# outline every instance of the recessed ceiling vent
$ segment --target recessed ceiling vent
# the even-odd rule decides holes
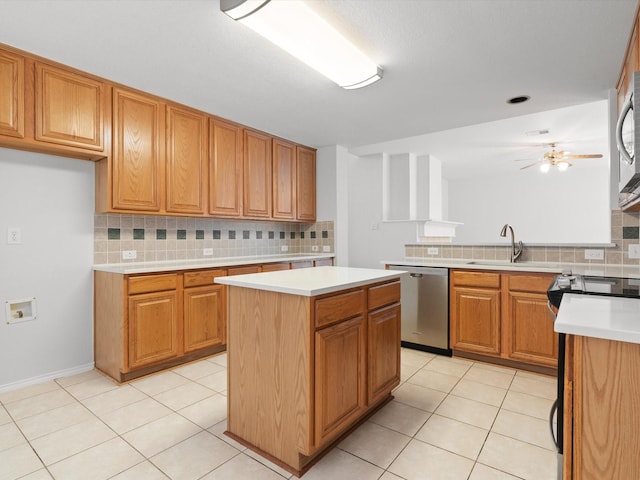
[[[524,95],[523,96],[519,96],[513,97],[507,100],[507,103],[512,104],[517,104],[525,102],[529,100],[530,98],[530,96]]]

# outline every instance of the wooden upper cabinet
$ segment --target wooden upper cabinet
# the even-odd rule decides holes
[[[243,138],[242,127],[213,117],[210,121],[209,146],[209,214],[216,216],[240,217],[243,212],[242,204],[243,180]]]
[[[271,137],[261,132],[250,130],[244,130],[244,153],[243,157],[244,175],[244,199],[243,212],[245,217],[271,218],[271,210],[272,186],[271,182],[272,174],[272,164]]]
[[[0,49],[0,135],[4,135],[21,138],[24,138],[24,134],[25,120],[24,115],[25,111],[24,107],[25,95],[24,65],[25,61],[23,57]]]
[[[35,103],[35,140],[63,145],[100,151],[104,151],[104,133],[106,94],[106,87],[104,83],[78,74],[48,65],[36,62],[35,67],[36,76]]]
[[[123,89],[115,88],[113,94],[113,209],[158,212],[161,208],[161,193],[163,189],[164,105],[156,99]]]
[[[207,119],[203,114],[185,109],[168,106],[166,114],[167,129],[166,156],[166,211],[171,212],[198,215],[204,215],[206,210],[207,148]]]
[[[308,148],[297,146],[297,156],[296,175],[297,179],[296,196],[296,203],[297,219],[303,221],[315,222],[316,218],[316,151]]]
[[[296,146],[293,144],[280,139],[273,139],[273,205],[273,218],[294,220],[296,217],[296,153]]]

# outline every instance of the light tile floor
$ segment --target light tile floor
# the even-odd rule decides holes
[[[222,354],[120,386],[94,371],[0,394],[0,480],[88,479],[147,480],[281,480],[292,476],[223,435],[226,425],[226,354]],[[304,480],[419,480],[424,479],[477,480],[516,479],[555,480],[556,456],[548,431],[547,416],[555,395],[555,378],[459,359],[453,359],[402,348],[402,384],[394,391],[395,399],[358,428],[304,475]]]

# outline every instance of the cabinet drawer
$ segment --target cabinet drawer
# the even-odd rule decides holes
[[[316,328],[318,328],[363,314],[365,310],[365,295],[363,290],[350,292],[320,299],[315,302],[315,322]]]
[[[163,274],[159,275],[154,275],[135,277],[129,277],[128,282],[128,294],[135,294],[169,290],[175,290],[177,287],[177,274]]]
[[[372,287],[368,289],[368,307],[369,311],[394,303],[400,302],[400,281],[394,282]]]
[[[248,266],[244,266],[228,268],[228,276],[245,274],[260,273],[260,265],[250,265]]]
[[[508,277],[509,290],[522,291],[540,293],[546,293],[554,275],[544,275],[510,274]]]
[[[305,268],[309,268],[314,266],[313,261],[299,261],[297,262],[291,262],[291,269]]]
[[[457,286],[459,285],[492,288],[500,288],[500,273],[486,272],[464,271],[453,270],[452,272],[451,279],[452,283]]]
[[[333,259],[332,258],[328,258],[324,259],[314,260],[314,265],[315,267],[324,266],[333,266]]]
[[[287,270],[291,267],[289,263],[268,263],[270,264],[265,264],[261,265],[261,271],[264,272],[269,272],[276,271]]]
[[[201,271],[193,272],[184,272],[184,287],[192,287],[197,286],[210,285],[214,283],[214,278],[222,276],[226,276],[226,270],[222,269],[214,269],[210,270]]]

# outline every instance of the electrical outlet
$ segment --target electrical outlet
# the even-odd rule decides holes
[[[312,251],[315,252],[319,251],[319,247],[317,245],[313,245],[311,248]]]
[[[286,245],[281,245],[281,252],[288,252],[288,246]]]
[[[21,229],[17,227],[9,227],[7,231],[7,244],[21,244]]]
[[[371,225],[371,230],[378,230],[379,228],[379,224],[376,222],[372,222]]]
[[[137,251],[135,250],[128,250],[126,251],[122,251],[122,259],[136,259],[137,257]]]
[[[325,252],[329,252],[331,251],[331,247],[329,246],[323,246],[323,247],[322,251]]]
[[[639,259],[640,257],[640,244],[630,244],[628,247],[628,257],[631,259]]]
[[[437,255],[439,251],[440,250],[436,247],[428,247],[427,252],[428,255]]]
[[[588,260],[603,260],[604,258],[604,250],[602,249],[586,249],[584,254],[584,258]]]
[[[206,256],[212,256],[213,254],[213,248],[204,248],[203,251],[203,255]]]

